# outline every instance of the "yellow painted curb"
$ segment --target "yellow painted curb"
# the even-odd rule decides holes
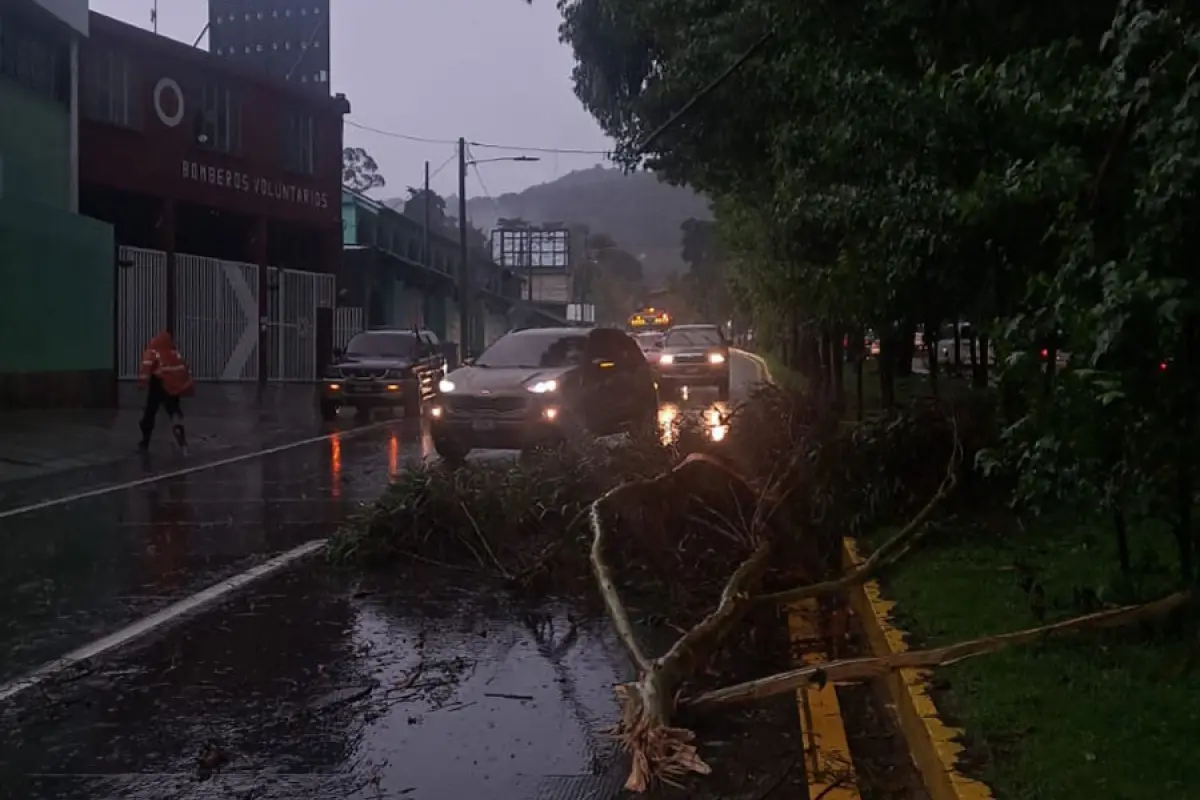
[[[821,687],[809,683],[796,691],[804,753],[804,761],[810,796],[830,800],[861,800],[861,795],[852,779],[853,764],[840,706],[833,682]],[[803,665],[821,664],[827,660],[827,654],[811,646],[823,638],[816,599],[789,604],[786,609],[790,639],[796,645],[810,645],[800,658]]]
[[[896,710],[900,727],[931,800],[992,800],[993,794],[985,784],[962,775],[956,767],[964,747],[958,743],[963,731],[946,725],[940,718],[929,691],[930,670],[905,669],[891,672],[885,680],[886,690]],[[869,581],[849,591],[849,604],[860,620],[872,654],[881,656],[908,651],[903,632],[891,624],[891,613],[896,604],[883,598],[878,582]],[[843,564],[848,569],[861,562],[854,540],[846,538],[843,544]]]

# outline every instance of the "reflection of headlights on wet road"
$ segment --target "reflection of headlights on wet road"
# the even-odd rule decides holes
[[[559,411],[556,407],[547,407],[542,410],[542,417],[548,421],[553,421],[557,419]]]

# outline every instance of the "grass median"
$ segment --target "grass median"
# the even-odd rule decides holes
[[[1135,629],[1062,638],[967,661],[935,673],[935,698],[947,722],[967,730],[964,771],[990,785],[999,800],[1161,800],[1199,796],[1200,760],[1195,758],[1195,735],[1200,729],[1200,675],[1183,671],[1192,634]],[[1002,530],[993,522],[948,541],[944,537],[912,556],[886,581],[886,594],[898,603],[899,621],[921,645],[937,646],[985,634],[1019,629],[1093,610],[1099,604],[1131,602],[1165,594],[1173,587],[1178,573],[1168,532],[1150,524],[1130,532],[1135,566],[1131,578],[1119,576],[1112,529],[1103,523],[1073,524],[1059,520],[1020,530]]]

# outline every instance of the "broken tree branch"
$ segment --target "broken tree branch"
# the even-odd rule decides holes
[[[925,534],[927,530],[926,524],[937,508],[951,493],[957,484],[958,471],[961,464],[962,450],[955,423],[953,444],[947,464],[946,473],[938,489],[922,509],[893,536],[882,545],[864,562],[849,572],[836,579],[759,596],[757,602],[781,604],[795,602],[841,592],[875,577],[880,571],[902,559]]]
[[[942,647],[894,654],[888,656],[845,659],[801,668],[715,690],[681,701],[680,708],[696,713],[707,713],[793,691],[811,682],[861,682],[883,677],[893,671],[908,668],[932,668],[950,665],[966,659],[1037,641],[1052,635],[1125,626],[1161,618],[1188,602],[1193,594],[1189,591],[1183,591],[1144,604],[1120,607],[1069,619],[1039,627],[965,641]]]

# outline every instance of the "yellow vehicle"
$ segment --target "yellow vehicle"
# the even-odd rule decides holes
[[[633,313],[628,320],[628,328],[634,332],[664,330],[670,326],[671,318],[666,310],[653,307],[644,307]]]

